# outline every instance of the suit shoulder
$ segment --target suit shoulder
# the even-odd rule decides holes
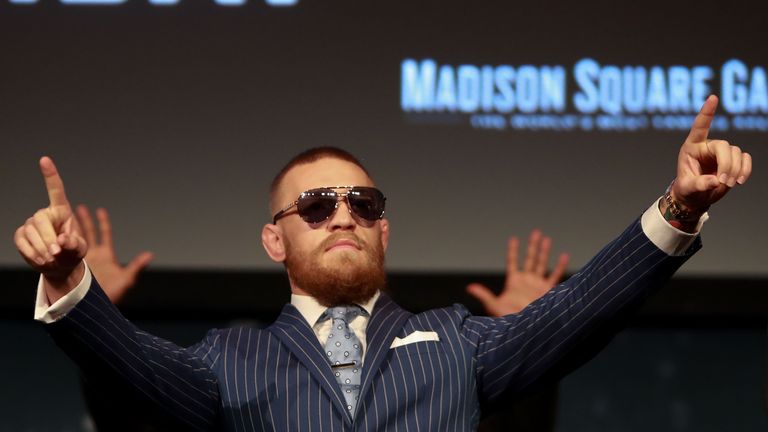
[[[240,326],[236,326],[224,328],[215,328],[208,330],[203,341],[213,344],[221,344],[225,345],[234,344],[270,335],[271,334],[262,328],[250,325],[242,325]]]
[[[189,348],[192,352],[199,353],[206,353],[209,355],[215,352],[220,352],[226,347],[235,348],[241,345],[246,345],[270,333],[256,327],[240,326],[241,327],[219,328],[209,329],[202,340]]]
[[[457,303],[447,307],[432,309],[414,315],[409,319],[412,321],[434,324],[440,323],[444,325],[445,324],[450,323],[456,326],[460,326],[466,319],[472,316],[472,315],[466,306]]]

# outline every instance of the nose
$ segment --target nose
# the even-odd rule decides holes
[[[340,230],[352,230],[356,227],[357,223],[351,212],[346,198],[340,196],[336,210],[331,217],[327,226],[329,230],[333,231]]]

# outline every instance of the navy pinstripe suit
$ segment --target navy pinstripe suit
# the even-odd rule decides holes
[[[59,345],[76,361],[90,379],[105,383],[115,391],[127,391],[157,412],[168,427],[200,430],[359,431],[473,431],[479,422],[481,409],[529,387],[566,357],[592,330],[637,304],[653,288],[664,282],[699,246],[698,240],[683,257],[671,257],[654,247],[637,222],[607,246],[578,273],[520,313],[500,318],[474,317],[461,305],[414,314],[403,310],[383,294],[377,302],[367,328],[368,349],[364,361],[360,399],[354,420],[348,415],[342,395],[315,334],[294,306],[286,305],[276,322],[265,330],[238,328],[210,331],[199,344],[185,349],[140,331],[120,315],[94,281],[86,297],[62,319],[46,326]],[[440,340],[418,342],[390,348],[395,337],[402,338],[417,330],[437,332]]]

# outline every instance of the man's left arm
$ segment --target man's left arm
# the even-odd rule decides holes
[[[619,237],[604,248],[580,271],[567,281],[552,290],[520,313],[497,319],[470,317],[465,320],[465,337],[476,348],[477,375],[481,398],[485,402],[494,402],[506,394],[523,390],[561,364],[563,358],[581,346],[587,338],[640,304],[649,292],[663,284],[699,247],[698,232],[710,206],[721,199],[732,187],[746,182],[752,171],[752,157],[725,141],[707,139],[717,102],[716,96],[710,96],[704,104],[679,152],[676,178],[666,194]]]

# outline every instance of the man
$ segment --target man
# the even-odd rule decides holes
[[[517,261],[520,250],[520,240],[514,236],[507,241],[506,279],[498,295],[485,285],[474,283],[467,285],[467,291],[480,302],[488,315],[496,317],[518,312],[543,295],[553,287],[563,278],[569,258],[567,253],[560,254],[553,270],[547,271],[553,239],[542,234],[541,230],[533,229],[529,236],[522,265]],[[145,251],[140,253],[124,266],[118,262],[114,248],[112,226],[107,209],[97,207],[94,219],[86,206],[78,205],[76,209],[77,219],[89,248],[85,259],[92,273],[111,302],[119,306],[127,292],[132,289],[139,275],[152,259],[154,254]],[[512,430],[540,432],[554,430],[557,402],[557,385],[544,387],[508,405],[495,416],[486,417],[478,427],[478,431]],[[142,422],[141,418],[121,418],[120,414],[125,405],[113,396],[104,398],[85,383],[82,387],[84,399],[96,430],[153,430],[151,426]]]
[[[384,285],[383,259],[389,236],[389,224],[383,217],[383,197],[361,165],[347,153],[332,148],[309,152],[292,161],[274,180],[270,203],[275,218],[261,231],[264,246],[271,259],[285,263],[293,297],[274,324],[265,330],[241,329],[213,330],[198,344],[185,350],[140,331],[120,315],[102,291],[82,260],[88,247],[73,216],[57,171],[50,158],[40,159],[51,206],[39,211],[16,231],[15,242],[24,259],[42,274],[35,313],[58,343],[90,377],[117,391],[131,393],[148,415],[172,428],[244,430],[473,430],[483,409],[491,409],[510,396],[524,391],[560,365],[588,334],[637,304],[653,288],[667,279],[699,246],[697,234],[706,210],[736,185],[746,182],[751,172],[751,156],[726,142],[706,139],[718,100],[713,96],[706,101],[679,153],[676,178],[668,193],[570,279],[518,313],[498,318],[473,317],[460,305],[414,315],[404,311],[380,292]]]
[[[476,298],[483,306],[487,314],[498,317],[518,312],[543,295],[553,287],[563,278],[569,259],[568,254],[561,253],[552,271],[547,271],[552,243],[551,238],[534,228],[529,235],[522,266],[518,261],[521,240],[514,236],[508,240],[506,263],[506,280],[498,295],[485,285],[474,283],[467,285],[467,292]],[[139,254],[124,266],[118,262],[114,248],[112,226],[108,212],[103,208],[96,208],[94,219],[86,205],[78,205],[76,209],[77,220],[89,248],[85,258],[93,275],[111,302],[119,306],[127,292],[132,289],[140,273],[152,260],[153,254],[145,251]],[[557,386],[547,386],[535,393],[506,406],[504,410],[483,420],[479,426],[480,431],[502,430],[531,431],[540,432],[554,430],[557,396]],[[97,430],[153,430],[151,426],[142,422],[140,418],[121,418],[120,414],[125,406],[113,396],[105,398],[83,383],[83,394],[90,413],[90,418]]]

